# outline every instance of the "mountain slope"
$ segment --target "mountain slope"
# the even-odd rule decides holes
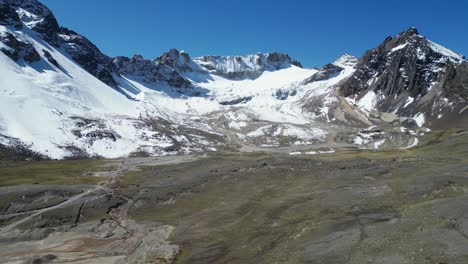
[[[49,44],[56,48],[65,50],[70,57],[87,71],[111,87],[116,87],[116,82],[112,76],[115,72],[110,58],[102,53],[94,44],[84,37],[71,30],[60,26],[52,12],[46,6],[35,0],[1,0],[0,4],[8,16],[3,23],[0,16],[0,24],[9,25],[14,24],[17,29],[23,28],[32,30],[37,33],[39,38]],[[17,16],[12,15],[15,12]]]
[[[463,120],[468,92],[468,68],[464,57],[426,39],[413,28],[394,37],[387,38],[382,45],[369,51],[360,59],[346,54],[335,61],[317,69],[303,68],[299,62],[282,53],[260,53],[242,56],[206,56],[192,59],[186,52],[173,49],[154,59],[146,59],[141,56],[109,58],[85,37],[59,25],[49,9],[37,1],[0,0],[0,143],[3,148],[29,150],[36,155],[57,158],[98,156],[111,158],[132,155],[165,155],[181,153],[213,151],[225,148],[234,148],[247,151],[267,148],[271,150],[313,148],[353,147],[366,148],[403,148],[416,145],[420,134],[427,132],[422,125],[447,126],[446,120]]]
[[[341,90],[343,96],[351,97],[373,109],[383,112],[390,112],[407,116],[414,116],[422,114],[430,118],[436,118],[455,108],[459,104],[463,104],[466,100],[468,86],[460,80],[466,78],[465,68],[467,63],[463,56],[452,51],[421,36],[414,27],[394,37],[389,37],[377,48],[367,51],[360,60],[356,72],[343,86]]]

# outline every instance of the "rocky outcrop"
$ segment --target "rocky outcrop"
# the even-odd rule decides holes
[[[61,28],[59,38],[61,47],[80,65],[87,71],[108,85],[115,88],[117,84],[112,74],[118,74],[112,63],[112,59],[101,52],[91,41],[75,32],[66,28]]]
[[[57,67],[61,67],[60,66],[53,56],[46,50],[43,50],[43,54],[46,59],[52,64]]]
[[[274,52],[275,53],[259,53],[254,55],[240,56],[205,56],[193,59],[195,62],[210,73],[230,79],[256,79],[265,71],[272,71],[287,68],[292,66],[303,67],[298,61],[292,59],[286,54]]]
[[[20,19],[27,27],[41,34],[44,39],[48,42],[52,44],[57,44],[57,33],[61,29],[54,15],[49,8],[42,4],[36,0],[4,0],[4,3],[14,8]]]
[[[0,34],[0,43],[3,43],[4,46],[0,45],[0,51],[2,52],[14,61],[18,61],[20,59],[24,59],[25,61],[32,62],[36,61],[41,58],[32,45],[24,42],[16,38],[14,35],[7,31],[2,31]],[[17,13],[15,7],[10,3],[13,1],[0,0],[0,25],[5,26],[11,26],[17,29],[21,29],[23,25]]]
[[[357,58],[353,56],[348,54],[343,54],[345,55],[340,56],[337,60],[332,63],[327,64],[319,69],[316,73],[302,82],[301,85],[306,85],[315,82],[328,80],[337,76],[341,73],[346,69],[354,69],[358,62]]]
[[[19,17],[14,8],[11,7],[8,3],[1,1],[0,2],[0,25],[9,26],[13,26],[17,29],[21,29],[22,25],[22,23]]]
[[[34,62],[40,60],[40,56],[31,43],[26,43],[22,41],[17,39],[15,36],[8,32],[0,33],[0,42],[7,46],[5,47],[0,47],[0,51],[1,51],[13,60],[16,61],[23,59],[28,62]]]
[[[321,68],[317,73],[303,81],[302,84],[305,85],[313,82],[327,80],[338,75],[338,74],[344,70],[344,69],[340,67],[333,64],[327,64]]]
[[[113,64],[119,74],[128,75],[139,78],[146,83],[154,84],[158,84],[162,83],[179,88],[190,87],[192,83],[180,75],[182,72],[194,70],[191,59],[187,53],[178,51],[173,49],[154,60],[145,59],[140,55],[136,55],[131,58],[125,57],[117,57],[113,59]]]
[[[179,51],[176,49],[172,49],[162,55],[155,60],[158,65],[163,65],[168,67],[178,72],[186,72],[199,71],[201,70],[191,59],[188,53],[184,51]]]

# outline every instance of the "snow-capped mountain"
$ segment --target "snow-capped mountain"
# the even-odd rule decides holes
[[[117,84],[112,76],[115,72],[112,63],[111,58],[102,53],[95,45],[86,38],[67,28],[60,27],[53,13],[47,7],[35,0],[0,0],[0,7],[4,9],[6,14],[9,14],[5,21],[0,23],[6,25],[12,25],[12,22],[18,28],[28,29],[34,31],[40,39],[51,45],[56,49],[65,51],[67,55],[87,71],[111,87],[117,88]]]
[[[274,52],[275,53],[259,53],[254,55],[240,56],[205,56],[193,59],[195,62],[210,73],[230,79],[255,79],[262,75],[263,72],[268,71],[273,71],[287,68],[293,65],[302,68],[302,65],[297,61],[292,59],[286,54]]]
[[[84,36],[60,26],[51,11],[36,0],[0,0],[0,148],[13,152],[22,152],[27,156],[57,158],[99,156],[111,158],[132,155],[161,155],[219,150],[225,148],[239,148],[246,151],[285,146],[297,148],[314,146],[318,147],[353,146],[369,148],[390,147],[403,148],[417,144],[420,127],[442,120],[465,116],[468,87],[467,63],[464,57],[424,38],[413,27],[395,37],[388,37],[382,45],[365,53],[361,59],[346,54],[329,64],[317,69],[304,69],[299,62],[282,53],[263,53],[241,56],[207,56],[193,58],[186,52],[173,49],[154,59],[146,59],[141,56],[109,58]]]
[[[355,98],[360,105],[383,112],[390,112],[407,116],[419,116],[433,119],[441,116],[455,108],[464,106],[467,99],[466,92],[467,83],[462,83],[461,78],[465,78],[467,62],[463,56],[429,40],[419,34],[414,27],[394,37],[389,37],[377,48],[367,51],[358,63],[356,72],[343,86],[341,90],[343,96]],[[458,86],[449,82],[458,82]]]

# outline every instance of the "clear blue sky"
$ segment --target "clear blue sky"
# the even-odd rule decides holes
[[[468,0],[390,0],[386,1],[366,0],[357,1],[343,0],[233,0],[229,1],[213,0],[83,0],[76,1],[52,0],[40,0],[54,11],[60,24],[83,34],[96,44],[103,52],[111,56],[141,54],[148,58],[154,58],[171,48],[186,50],[192,57],[204,55],[237,55],[275,51],[288,53],[308,67],[320,66],[333,60],[345,52],[359,57],[364,51],[377,45],[388,35],[394,35],[412,26],[416,26],[423,35],[457,52],[468,55]]]

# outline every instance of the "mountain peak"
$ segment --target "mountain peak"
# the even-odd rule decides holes
[[[182,72],[193,71],[195,67],[196,68],[192,60],[187,52],[183,51],[179,51],[178,49],[173,48],[166,52],[157,58],[156,59],[156,63],[162,66],[167,66],[174,70],[178,72]]]
[[[376,94],[381,94],[383,99],[379,101],[378,106],[379,111],[399,113],[405,111],[410,111],[405,102],[405,95],[414,98],[421,98],[428,94],[433,89],[435,84],[445,77],[448,70],[464,61],[463,56],[452,51],[421,36],[416,28],[412,27],[394,37],[388,37],[382,44],[375,48],[366,52],[361,59],[353,76],[343,85],[342,90],[346,96],[353,95],[363,96],[370,91]],[[395,98],[399,96],[403,98],[401,102],[395,104]]]
[[[349,67],[353,67],[357,64],[358,60],[357,58],[349,54],[345,53],[332,63],[333,65],[338,66],[344,68]]]
[[[419,32],[417,28],[413,26],[411,27],[403,33],[405,33],[411,35],[419,35]]]
[[[464,56],[446,48],[445,47],[430,40],[419,34],[418,30],[414,27],[412,27],[407,30],[401,33],[395,37],[386,42],[386,46],[390,53],[407,48],[414,49],[420,59],[427,57],[425,53],[429,52],[438,54],[447,60],[449,60],[453,63],[458,64],[464,60]]]
[[[406,40],[415,37],[422,37],[419,33],[418,29],[417,28],[413,26],[406,30],[401,32],[395,37],[391,37],[388,39],[402,39]]]
[[[21,20],[27,27],[35,31],[44,35],[49,42],[55,43],[56,39],[56,35],[59,31],[60,27],[55,17],[50,9],[38,1],[36,0],[3,0],[3,2],[12,7],[13,7]]]
[[[414,27],[410,27],[410,28],[406,30],[401,32],[398,35],[394,36],[388,36],[384,41],[382,45],[383,45],[389,50],[396,46],[397,46],[404,43],[413,42],[418,42],[418,40],[423,39],[424,39],[424,37],[420,35],[418,30]]]

